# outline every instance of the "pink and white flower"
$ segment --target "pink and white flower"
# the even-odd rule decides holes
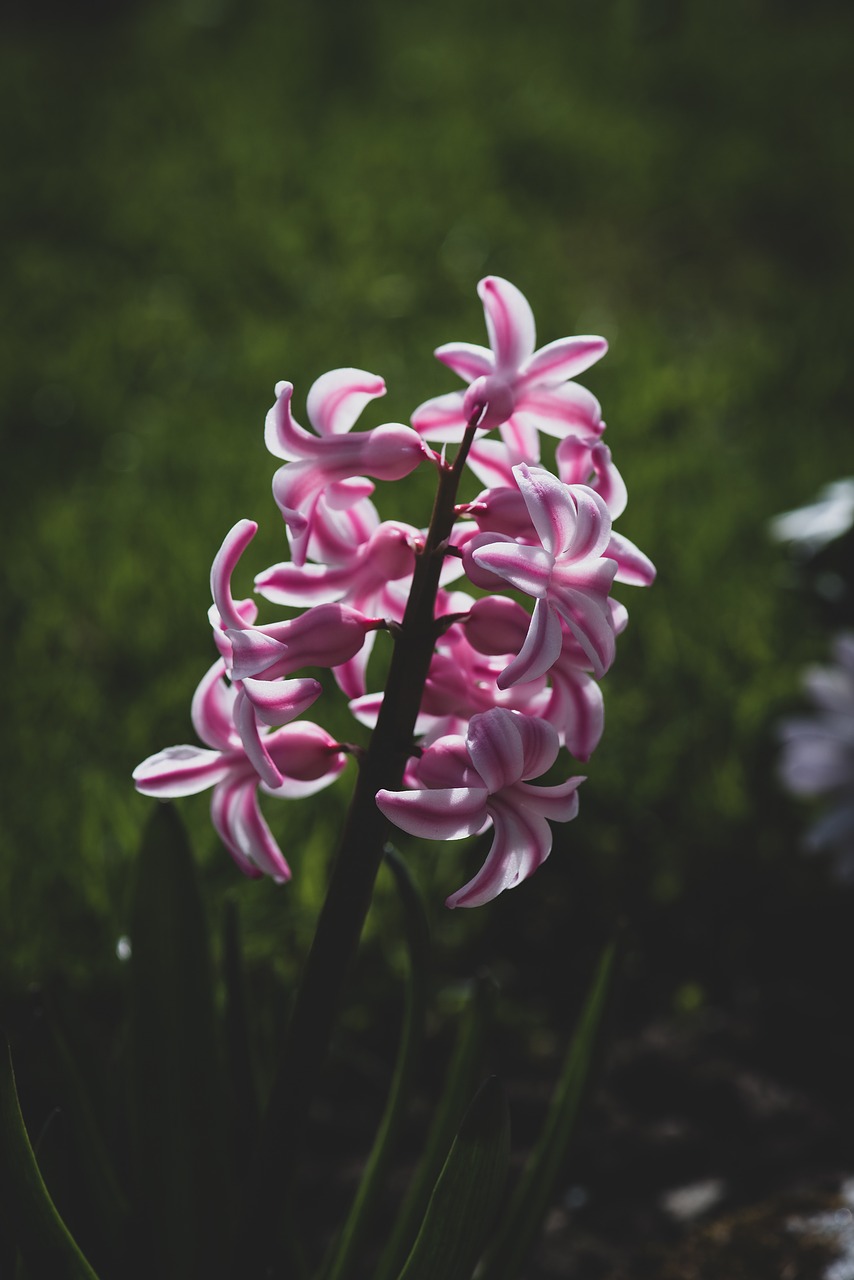
[[[466,737],[443,737],[428,748],[410,772],[423,786],[401,791],[380,790],[377,795],[378,808],[396,825],[411,834],[429,839],[452,840],[479,833],[492,825],[495,835],[484,865],[471,880],[447,899],[448,907],[481,905],[530,876],[550,854],[553,839],[548,820],[564,822],[574,818],[578,810],[577,788],[584,779],[576,776],[556,786],[534,786],[527,780],[541,776],[555,762],[559,749],[558,735],[548,723],[500,707],[472,717]]]
[[[478,292],[483,303],[490,348],[468,343],[448,343],[436,349],[435,356],[470,384],[468,391],[451,393],[424,402],[411,417],[414,428],[427,439],[459,441],[465,426],[480,405],[487,408],[480,426],[485,430],[499,427],[511,463],[539,461],[539,431],[562,438],[569,432],[597,436],[604,429],[599,403],[591,393],[572,381],[604,355],[608,346],[604,338],[588,335],[559,339],[535,352],[536,333],[533,313],[522,292],[503,278],[491,276],[479,281]],[[495,449],[482,449],[477,441],[469,454],[472,465],[494,461]]]
[[[611,520],[604,500],[584,485],[566,486],[547,471],[522,464],[513,469],[541,545],[523,545],[508,537],[488,542],[486,533],[471,542],[471,557],[476,565],[537,600],[524,646],[499,680],[502,687],[543,674],[558,660],[564,640],[559,619],[563,618],[591,664],[595,675],[600,678],[612,663],[615,652],[615,634],[608,596],[618,565],[605,554],[611,538]]]
[[[409,474],[429,452],[414,430],[402,424],[385,424],[363,433],[349,434],[367,402],[386,393],[383,379],[361,370],[346,368],[323,374],[312,386],[307,397],[307,414],[316,434],[303,429],[291,415],[292,383],[282,381],[276,385],[277,401],[266,416],[265,441],[269,451],[286,462],[274,475],[273,493],[287,526],[294,562],[299,565],[305,562],[308,546],[323,511],[322,501],[330,509],[349,509],[375,489],[368,477],[394,481]]]
[[[274,766],[280,782],[273,788],[259,773],[234,723],[239,690],[224,679],[224,664],[220,659],[210,668],[198,686],[192,702],[192,721],[197,734],[207,749],[189,745],[170,747],[144,760],[133,772],[134,785],[142,794],[168,799],[195,794],[212,787],[211,812],[213,826],[243,873],[251,877],[267,874],[280,883],[290,879],[291,871],[259,808],[257,791],[259,787],[269,794],[290,799],[307,796],[329,785],[342,771],[348,759],[331,736],[312,722],[289,723],[263,736],[264,753]],[[283,708],[277,707],[274,713],[279,716]]]

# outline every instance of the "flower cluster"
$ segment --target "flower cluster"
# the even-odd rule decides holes
[[[647,557],[611,526],[626,506],[626,490],[605,443],[599,403],[573,379],[605,353],[601,337],[564,338],[535,351],[535,321],[525,297],[508,281],[489,276],[478,285],[491,346],[456,343],[440,347],[435,355],[470,385],[419,406],[409,426],[397,422],[353,432],[364,406],[386,391],[382,379],[359,369],[337,369],[318,379],[307,394],[308,431],[293,418],[291,383],[279,382],[264,432],[267,448],[282,462],[273,479],[273,494],[286,528],[291,557],[256,576],[256,592],[271,604],[304,610],[296,618],[258,625],[255,602],[233,598],[231,578],[257,527],[243,519],[229,532],[212,565],[210,619],[220,659],[203,679],[193,701],[192,723],[207,748],[180,746],[153,755],[134,771],[135,786],[146,794],[172,798],[213,787],[212,818],[218,833],[244,873],[288,879],[290,871],[259,809],[258,792],[286,798],[307,795],[335,781],[353,751],[301,716],[321,695],[321,685],[305,668],[329,668],[357,720],[372,727],[395,719],[393,734],[409,742],[402,760],[378,746],[371,800],[391,822],[409,833],[447,841],[493,828],[492,845],[478,874],[448,899],[448,905],[478,906],[530,875],[552,850],[551,821],[566,822],[577,813],[579,776],[549,786],[533,782],[554,766],[562,749],[579,760],[588,759],[603,733],[601,678],[614,660],[616,637],[627,623],[626,609],[611,597],[613,583],[650,584],[656,572]],[[373,480],[398,481],[422,464],[436,468],[440,485],[432,524],[426,531],[399,520],[382,520],[372,500]],[[419,681],[408,722],[412,678],[405,676],[406,697],[368,690],[369,659],[378,629],[412,654]],[[470,501],[455,502],[464,465],[484,488]],[[541,434],[557,438],[554,474],[541,464]],[[530,602],[530,609],[506,593],[509,587]]]

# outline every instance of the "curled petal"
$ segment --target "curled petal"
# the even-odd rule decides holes
[[[423,789],[394,792],[384,789],[377,791],[376,802],[382,813],[401,829],[419,837],[440,840],[459,839],[479,832],[487,822],[486,803],[488,793],[485,788],[454,787],[427,790]]]
[[[646,555],[631,541],[618,533],[612,531],[608,545],[603,553],[605,557],[617,562],[617,570],[614,580],[630,585],[649,586],[657,576],[655,567]]]
[[[316,380],[309,391],[306,405],[309,419],[319,434],[323,436],[342,434],[350,431],[365,406],[373,399],[385,395],[386,387],[382,378],[362,370],[351,368],[343,368],[330,371]]]
[[[199,738],[210,747],[225,751],[235,748],[237,741],[233,726],[233,707],[236,691],[224,680],[225,662],[219,658],[202,678],[194,694],[191,707],[191,719]]]
[[[281,884],[290,879],[291,872],[259,809],[256,789],[253,784],[244,783],[235,786],[218,788],[212,799],[211,812],[214,827],[242,870],[250,876],[266,874]]]
[[[627,491],[624,481],[611,459],[610,449],[601,441],[586,441],[575,436],[568,436],[557,445],[556,458],[560,478],[567,485],[588,484],[598,492],[605,502],[612,520],[617,519],[625,509],[627,502]]]
[[[537,599],[526,636],[517,656],[497,677],[497,687],[503,690],[546,674],[554,665],[560,656],[563,640],[563,635],[559,617],[545,599]]]
[[[474,766],[490,793],[496,792],[518,780],[522,775],[524,763],[524,752],[523,739],[517,721],[522,718],[505,709],[495,709],[489,712],[473,716],[470,723],[466,743]]]
[[[520,464],[512,469],[542,546],[555,557],[562,556],[573,543],[578,522],[577,503],[565,485],[557,478],[543,468]]]
[[[254,708],[257,717],[266,725],[281,726],[293,720],[315,702],[322,692],[321,683],[311,678],[284,680],[244,679],[241,687]]]
[[[253,792],[257,781],[254,777],[250,782],[224,782],[215,788],[211,800],[211,814],[212,824],[220,839],[243,874],[250,878],[258,879],[263,873],[248,856],[238,841],[234,818],[234,812],[241,799],[242,793],[246,788]]]
[[[302,456],[307,443],[311,442],[313,436],[295,422],[291,413],[291,405],[293,393],[293,384],[282,381],[275,385],[276,401],[266,415],[265,426],[265,446],[275,456],[288,461],[294,460]]]
[[[231,586],[231,576],[243,552],[254,537],[258,527],[256,522],[246,519],[238,521],[226,536],[214,560],[211,571],[211,587],[214,603],[225,626],[239,629],[244,627],[245,621],[232,595]]]
[[[551,597],[552,603],[564,619],[589,660],[595,676],[601,678],[613,662],[615,654],[615,635],[610,610],[607,605],[585,591],[568,588],[563,588]]]
[[[334,738],[319,726],[310,721],[297,721],[276,730],[266,738],[266,747],[284,779],[279,787],[271,790],[271,794],[281,797],[296,798],[311,795],[331,784],[340,774],[346,766],[348,758]]]
[[[229,630],[227,634],[232,646],[233,680],[244,680],[248,677],[257,676],[284,660],[288,651],[288,646],[256,628],[248,628],[241,630]]]
[[[599,684],[583,671],[575,669],[565,672],[559,666],[552,670],[552,684],[551,697],[543,716],[557,729],[570,753],[578,760],[586,761],[600,741],[604,726],[604,701]]]
[[[235,702],[234,715],[235,726],[240,737],[246,756],[260,779],[270,787],[275,788],[281,784],[282,776],[267,751],[264,738],[261,734],[255,709],[251,701],[241,688],[238,692]]]
[[[509,805],[492,801],[488,808],[495,827],[495,835],[485,862],[478,873],[466,884],[447,899],[446,904],[449,908],[480,906],[492,900],[505,890],[515,886],[528,876],[547,858],[552,846],[552,832],[546,819],[530,809],[516,809]]]
[[[586,780],[583,776],[574,776],[562,783],[551,786],[536,786],[526,782],[519,782],[514,789],[514,797],[524,808],[533,810],[551,821],[564,822],[574,819],[577,815],[579,806],[578,788],[582,782]]]

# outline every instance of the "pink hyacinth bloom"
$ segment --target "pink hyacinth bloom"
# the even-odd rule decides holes
[[[604,428],[599,403],[592,394],[571,380],[606,354],[607,342],[597,335],[558,339],[535,352],[536,330],[531,308],[521,291],[504,279],[492,276],[479,281],[478,290],[484,309],[490,348],[468,343],[449,343],[438,348],[434,355],[470,384],[468,392],[455,392],[424,402],[412,416],[413,427],[427,439],[457,441],[478,406],[487,406],[481,426],[485,431],[498,426],[511,463],[539,461],[539,431],[561,438],[569,432],[598,436]],[[474,466],[483,458],[484,465],[495,452],[474,443],[469,458]]]
[[[255,521],[241,520],[228,533],[214,560],[211,572],[211,586],[214,602],[210,617],[217,646],[233,679],[240,680],[255,676],[271,681],[290,674],[305,666],[337,667],[352,661],[373,637],[372,632],[385,621],[380,617],[370,617],[346,604],[328,603],[315,605],[297,618],[257,627],[253,625],[257,612],[252,600],[235,601],[232,594],[231,577],[243,552],[258,530]],[[302,570],[293,570],[300,577],[313,569],[323,571],[320,566],[307,566]]]
[[[513,469],[539,540],[540,546],[524,545],[507,538],[488,543],[486,534],[480,535],[471,554],[475,565],[537,599],[524,645],[498,682],[502,687],[543,674],[558,660],[564,640],[559,619],[563,618],[586,655],[598,679],[611,665],[615,652],[615,634],[608,596],[618,565],[605,554],[611,538],[611,522],[604,500],[584,485],[567,486],[547,471],[522,464]]]
[[[282,781],[273,789],[260,778],[235,726],[235,707],[239,691],[224,680],[224,665],[220,660],[211,667],[198,686],[192,702],[192,721],[197,734],[209,749],[186,745],[168,748],[143,761],[132,773],[136,788],[145,795],[167,799],[196,794],[212,786],[211,815],[215,829],[242,872],[253,878],[265,874],[282,883],[290,878],[291,871],[261,813],[257,793],[259,785],[266,793],[290,799],[310,795],[335,781],[345,766],[347,758],[330,735],[311,722],[290,723],[264,736],[264,748]]]
[[[589,663],[577,642],[562,621],[563,643],[560,655],[547,674],[551,685],[536,710],[514,703],[517,708],[547,720],[557,731],[561,742],[577,760],[587,761],[599,742],[604,728],[604,701],[600,686],[588,673]],[[475,602],[463,625],[470,645],[480,653],[493,655],[518,653],[524,642],[531,618],[520,604],[506,597],[489,596]],[[536,687],[535,682],[513,686],[502,695]],[[503,663],[497,675],[497,684],[502,685],[501,676],[507,664]],[[615,622],[615,631],[622,628]]]
[[[556,786],[534,786],[527,780],[541,776],[555,761],[559,748],[558,735],[549,724],[513,711],[497,708],[472,717],[466,738],[451,736],[439,740],[426,750],[411,772],[423,786],[398,792],[380,790],[377,795],[378,808],[398,827],[421,838],[456,840],[494,826],[494,840],[481,871],[446,900],[449,907],[482,905],[531,875],[549,855],[553,842],[548,819],[564,822],[574,818],[578,809],[577,789],[583,779],[575,776]]]
[[[273,494],[286,522],[294,563],[303,565],[316,522],[322,518],[321,498],[328,508],[348,509],[370,494],[374,487],[367,476],[385,480],[397,480],[409,474],[429,452],[415,431],[402,424],[384,424],[364,433],[349,434],[364,406],[371,400],[386,393],[383,379],[361,370],[347,368],[332,371],[320,377],[312,386],[307,397],[307,412],[316,434],[303,429],[291,415],[292,384],[283,381],[276,385],[276,403],[268,413],[265,426],[265,442],[269,451],[286,462],[274,475]]]

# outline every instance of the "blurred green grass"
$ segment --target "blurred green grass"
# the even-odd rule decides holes
[[[775,790],[769,723],[796,691],[799,666],[824,652],[817,622],[786,588],[782,553],[767,542],[766,520],[854,467],[850,411],[852,12],[831,2],[604,0],[601,4],[418,3],[185,0],[112,10],[42,3],[6,17],[0,55],[3,208],[0,389],[5,447],[0,489],[5,528],[3,801],[0,918],[8,991],[60,971],[70,981],[117,972],[116,937],[125,930],[130,868],[148,805],[129,785],[132,766],[159,747],[189,739],[189,695],[213,656],[206,619],[209,563],[225,531],[243,515],[262,523],[248,561],[254,571],[286,554],[261,429],[278,378],[293,380],[299,410],[313,378],[348,363],[382,373],[390,391],[369,421],[404,420],[419,401],[455,385],[430,352],[448,339],[484,340],[475,282],[488,271],[509,277],[531,298],[543,342],[570,332],[604,332],[611,354],[584,380],[603,400],[610,444],[631,491],[621,529],[652,556],[661,574],[651,593],[623,591],[632,619],[606,687],[608,731],[588,770],[579,821],[557,840],[551,869],[501,903],[497,919],[529,928],[545,892],[557,916],[578,885],[676,903],[693,875],[794,863],[798,812]],[[205,796],[185,803],[211,893],[236,892],[250,923],[250,955],[284,965],[303,950],[348,786],[340,782],[322,803],[267,809],[296,872],[290,888],[242,884],[207,830]],[[413,852],[449,946],[473,926],[437,906],[463,873],[458,849]],[[406,488],[406,516],[426,522],[431,497],[427,478]]]

